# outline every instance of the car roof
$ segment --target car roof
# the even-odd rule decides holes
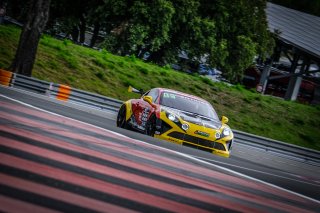
[[[200,97],[189,94],[175,90],[166,88],[153,88],[155,89],[159,89],[160,93],[165,92],[170,92],[182,95],[188,97],[198,100],[208,103],[210,103],[204,99],[200,98]]]

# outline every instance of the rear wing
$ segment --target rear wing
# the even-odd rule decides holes
[[[141,96],[145,93],[142,89],[138,90],[139,89],[134,88],[131,86],[128,87],[128,92],[136,93],[141,95]]]

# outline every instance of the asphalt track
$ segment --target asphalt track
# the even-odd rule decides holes
[[[158,140],[144,135],[115,127],[115,114],[55,100],[51,98],[9,88],[0,87],[0,211],[11,212],[44,212],[57,211],[88,212],[92,211],[119,212],[141,211],[146,212],[302,212],[320,212],[320,170],[318,165],[298,159],[235,143],[232,155],[229,159],[212,155],[208,153]]]

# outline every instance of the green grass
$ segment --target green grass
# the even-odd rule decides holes
[[[147,90],[154,87],[165,87],[197,95],[211,102],[220,116],[225,115],[229,118],[229,124],[231,128],[314,149],[320,150],[320,106],[311,106],[282,100],[274,97],[262,96],[253,91],[244,89],[241,85],[230,86],[220,83],[214,83],[206,78],[196,75],[190,75],[172,70],[167,66],[163,68],[150,64],[145,63],[133,56],[123,57],[112,55],[105,50],[99,51],[75,45],[68,41],[60,41],[44,35],[40,42],[35,65],[33,71],[33,76],[42,80],[64,84],[80,89],[123,100],[139,97],[137,95],[127,92],[127,86],[131,85],[140,89]],[[0,68],[8,68],[13,58],[18,42],[20,30],[14,27],[1,25],[0,30]]]

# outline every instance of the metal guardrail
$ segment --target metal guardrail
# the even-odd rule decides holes
[[[110,110],[113,111],[118,111],[118,110],[123,102],[122,101],[110,98],[100,95],[83,91],[81,90],[76,89],[72,89],[72,93],[70,96],[70,101],[71,101],[84,104],[93,106],[97,108]]]
[[[68,87],[69,86],[43,81],[38,79],[17,74],[14,73],[9,84],[10,87],[22,89],[44,95],[64,101],[71,102],[96,108],[98,109],[116,112],[123,102],[119,100],[88,92],[81,90]],[[245,145],[263,149],[267,151],[274,152],[302,160],[307,162],[320,163],[320,152],[315,150],[308,149],[279,141],[239,131],[233,130],[235,137],[235,141]]]
[[[48,82],[37,79],[14,73],[11,82],[11,87],[22,89],[42,94],[46,94],[46,93],[48,90],[50,83]]]
[[[77,103],[79,104],[88,106],[103,110],[118,111],[118,109],[123,102],[119,100],[114,99],[93,93],[88,92],[73,88],[68,87],[68,86],[44,81],[34,78],[25,76],[18,74],[13,74],[13,76],[10,85],[11,87],[16,88],[22,89],[40,94],[46,95],[60,100]]]
[[[285,155],[290,156],[293,158],[298,158],[303,161],[318,163],[320,163],[320,153],[319,151],[306,148],[286,143],[268,138],[263,137],[243,132],[235,130],[233,130],[235,138],[235,141],[245,145],[252,146],[258,148],[260,148],[266,151],[273,152]]]

